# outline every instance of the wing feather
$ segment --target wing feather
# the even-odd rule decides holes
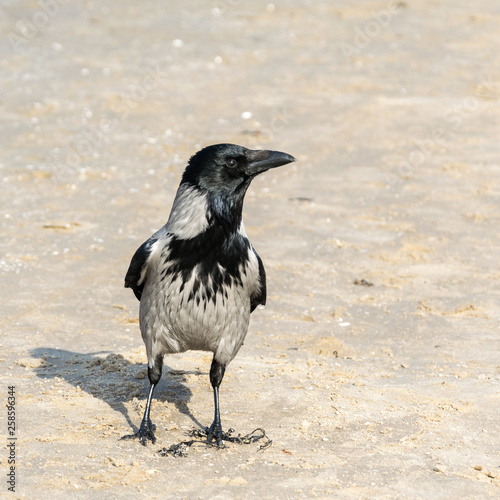
[[[151,237],[138,248],[133,256],[125,277],[125,287],[132,289],[137,299],[140,301],[145,282],[146,272],[148,260],[154,245],[158,239],[157,237]]]
[[[252,248],[257,258],[259,266],[259,275],[260,287],[258,293],[251,297],[251,312],[253,312],[258,305],[265,305],[266,301],[267,292],[266,279],[266,275],[264,266],[262,261],[259,255]]]

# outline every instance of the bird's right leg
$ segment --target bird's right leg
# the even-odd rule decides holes
[[[214,395],[214,420],[210,427],[207,430],[207,436],[209,441],[215,440],[217,445],[219,448],[223,447],[223,439],[224,435],[222,428],[220,416],[219,397],[219,388],[225,372],[225,365],[224,365],[216,360],[214,355],[210,371],[210,379]]]
[[[158,355],[155,359],[152,367],[148,365],[148,376],[150,383],[150,388],[143,418],[139,429],[135,434],[123,436],[121,439],[133,439],[137,438],[143,446],[146,446],[149,438],[153,445],[156,441],[156,438],[154,434],[156,427],[152,422],[150,418],[150,412],[152,399],[155,388],[161,377],[163,362],[163,355]]]

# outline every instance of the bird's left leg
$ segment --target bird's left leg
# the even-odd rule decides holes
[[[163,355],[158,355],[154,361],[153,366],[148,366],[148,376],[150,383],[150,388],[145,409],[143,418],[139,429],[135,434],[123,436],[121,439],[130,439],[137,438],[142,445],[146,446],[148,439],[154,444],[156,440],[154,433],[156,427],[152,422],[150,418],[150,412],[152,399],[155,388],[161,377],[163,364]]]
[[[216,360],[214,355],[210,371],[210,381],[213,388],[214,398],[214,420],[207,432],[207,436],[209,441],[215,440],[218,447],[223,447],[223,434],[220,416],[219,397],[219,388],[224,375],[226,366],[220,363]]]

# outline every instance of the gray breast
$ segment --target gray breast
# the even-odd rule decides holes
[[[231,279],[221,287],[215,286],[211,273],[201,277],[202,268],[201,264],[194,267],[188,276],[180,272],[169,274],[168,267],[175,264],[166,259],[160,245],[152,251],[148,265],[147,276],[140,307],[140,322],[142,334],[149,354],[154,358],[156,354],[179,352],[190,350],[204,350],[214,352],[220,362],[227,363],[233,359],[242,344],[248,328],[250,312],[250,298],[259,285],[258,262],[254,252],[249,247],[246,260],[240,266],[239,280]],[[225,269],[217,262],[217,269],[212,270],[216,274],[224,273]],[[168,244],[165,239],[161,246]]]

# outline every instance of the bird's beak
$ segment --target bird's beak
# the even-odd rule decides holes
[[[246,168],[247,175],[254,176],[273,168],[279,167],[297,161],[294,157],[286,153],[277,151],[261,150],[251,150],[246,153],[246,157],[248,161]]]

